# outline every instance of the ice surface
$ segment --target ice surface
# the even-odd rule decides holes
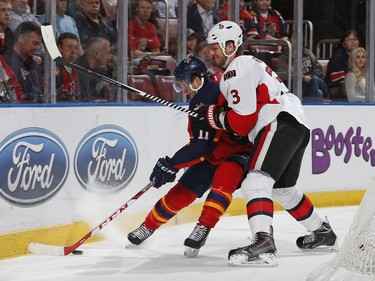
[[[304,227],[293,219],[287,212],[283,211],[274,213],[274,234],[278,251],[277,256],[279,267],[272,268],[231,267],[227,265],[227,254],[230,249],[240,247],[250,243],[248,238],[250,234],[246,216],[224,217],[211,232],[206,244],[196,258],[188,258],[183,255],[184,248],[183,242],[193,229],[195,223],[164,227],[159,230],[140,246],[130,245],[126,238],[127,233],[120,233],[116,231],[105,241],[83,245],[79,249],[84,251],[83,255],[55,256],[43,256],[31,255],[0,261],[0,281],[66,281],[125,281],[129,280],[140,281],[185,281],[200,280],[204,281],[223,280],[276,281],[280,280],[297,281],[306,280],[307,275],[320,264],[331,260],[337,253],[312,253],[300,251],[295,245],[295,241],[298,236],[306,234]],[[350,207],[317,208],[319,214],[323,217],[327,215],[332,226],[339,238],[340,247],[356,213],[358,206]]]

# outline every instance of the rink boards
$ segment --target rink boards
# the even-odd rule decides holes
[[[27,244],[31,241],[64,245],[72,244],[89,230],[101,222],[148,183],[148,179],[157,158],[172,154],[188,142],[187,125],[187,115],[173,109],[155,105],[135,106],[106,105],[94,106],[69,106],[1,107],[0,117],[4,120],[0,134],[0,259],[27,253]],[[337,206],[358,204],[374,177],[375,155],[373,142],[375,127],[373,120],[375,107],[370,105],[304,105],[311,131],[311,140],[304,157],[298,188],[307,193],[317,206]],[[170,184],[158,189],[151,189],[107,227],[116,227],[125,235],[130,229],[139,224],[152,206],[172,185]],[[180,223],[197,219],[203,200],[199,200],[180,214],[169,223]],[[245,213],[245,202],[238,190],[227,214],[236,215]]]

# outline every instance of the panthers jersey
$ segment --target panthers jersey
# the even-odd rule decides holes
[[[206,131],[196,128],[193,122],[189,122],[193,117],[189,116],[188,130],[190,138],[190,142],[175,153],[175,154],[171,159],[171,163],[175,168],[180,169],[185,167],[189,167],[195,164],[205,160],[205,158],[211,154],[215,147],[221,133],[221,132],[214,129],[210,129]],[[216,104],[220,93],[219,84],[209,81],[203,86],[191,100],[189,104],[189,109],[193,111],[196,106],[202,103],[206,105]]]

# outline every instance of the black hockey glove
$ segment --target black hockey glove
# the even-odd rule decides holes
[[[176,179],[176,174],[179,170],[172,167],[169,162],[170,162],[170,158],[168,156],[164,158],[159,158],[159,159],[153,169],[153,171],[151,175],[150,176],[150,181],[154,181],[154,187],[157,188],[161,187],[163,185],[168,182],[172,182]]]
[[[246,144],[250,142],[247,135],[245,136],[240,136],[234,133],[230,133],[229,135],[230,139],[237,143],[242,144]]]
[[[192,118],[192,123],[199,129],[205,130],[206,131],[213,128],[214,129],[222,129],[223,127],[220,122],[219,119],[219,115],[224,111],[223,107],[216,105],[204,105],[202,104],[197,106],[194,110],[194,111],[198,113],[198,114],[197,118]]]

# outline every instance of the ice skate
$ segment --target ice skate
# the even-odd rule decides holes
[[[186,246],[184,251],[184,255],[188,257],[194,257],[198,255],[199,251],[199,250],[205,243],[209,233],[211,229],[209,227],[201,226],[198,222],[189,237],[185,239],[184,244]]]
[[[154,230],[148,230],[143,222],[139,227],[128,234],[128,240],[133,244],[138,245],[140,244],[148,238],[154,233]]]
[[[279,266],[275,256],[276,252],[276,248],[271,230],[271,234],[260,232],[256,233],[254,238],[253,243],[247,246],[235,249],[230,250],[228,257],[229,262],[227,263],[231,266],[240,266],[263,267],[272,267]]]
[[[333,231],[326,217],[326,219],[322,225],[319,229],[312,232],[311,234],[299,237],[296,241],[297,246],[302,250],[307,251],[338,251],[339,249],[337,243],[337,237]]]

